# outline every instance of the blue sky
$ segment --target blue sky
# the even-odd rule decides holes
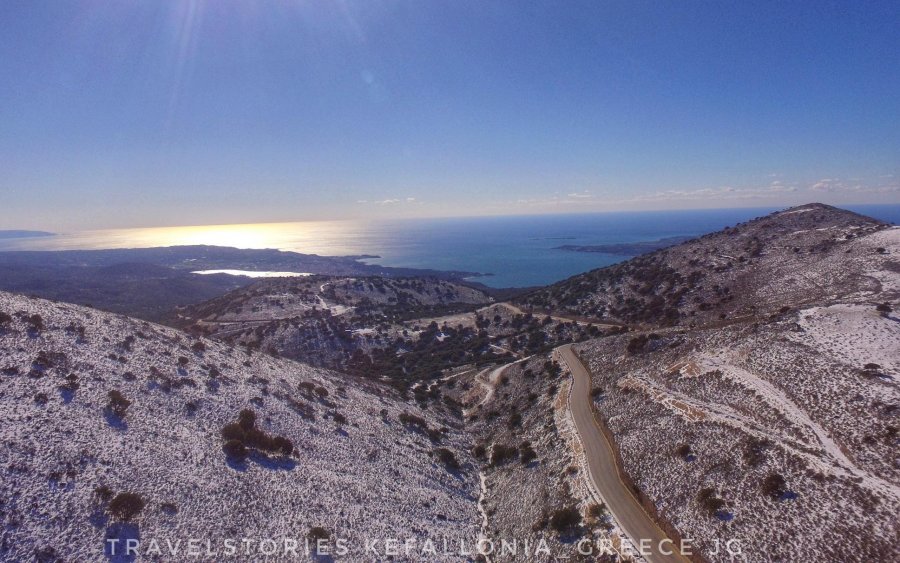
[[[785,205],[807,202],[900,203],[900,2],[567,2],[275,0],[3,0],[0,9],[0,228],[66,229],[350,218]]]

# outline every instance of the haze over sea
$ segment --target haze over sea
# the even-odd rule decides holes
[[[744,208],[740,209],[599,213],[583,214],[394,220],[390,221],[311,221],[307,222],[102,230],[87,231],[43,237],[0,240],[0,250],[56,250],[124,248],[203,244],[244,248],[269,248],[328,256],[375,255],[379,258],[366,258],[365,262],[389,266],[475,272],[489,275],[472,279],[493,287],[522,287],[548,284],[582,272],[619,262],[628,257],[599,253],[588,253],[557,249],[563,245],[593,245],[649,241],[678,236],[697,236],[772,212],[776,208]],[[844,207],[895,224],[900,223],[900,204]]]

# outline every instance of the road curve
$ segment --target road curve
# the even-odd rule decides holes
[[[560,357],[567,365],[574,378],[568,400],[568,406],[584,449],[590,478],[595,488],[603,498],[611,514],[634,544],[636,550],[642,551],[646,560],[652,563],[673,562],[684,563],[689,560],[678,553],[678,545],[666,541],[668,537],[647,514],[629,489],[620,479],[612,447],[595,420],[591,402],[591,387],[590,376],[586,368],[571,349],[571,345],[565,345],[556,349]],[[645,540],[645,547],[649,552],[641,550],[641,540]],[[664,551],[675,552],[670,554]]]

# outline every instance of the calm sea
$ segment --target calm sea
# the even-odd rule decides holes
[[[519,287],[548,284],[579,273],[623,260],[621,256],[567,251],[554,248],[563,245],[591,245],[656,240],[664,237],[701,235],[771,212],[774,208],[607,213],[359,222],[339,221],[91,231],[28,239],[0,240],[0,250],[49,250],[147,247],[186,244],[211,244],[244,248],[271,248],[324,255],[378,255],[367,262],[390,266],[468,271],[489,274],[476,280],[493,287]],[[846,208],[890,222],[900,223],[900,205],[847,206]]]

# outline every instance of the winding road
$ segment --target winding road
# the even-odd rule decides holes
[[[559,356],[567,365],[574,378],[568,399],[568,407],[572,415],[578,435],[584,448],[590,479],[598,493],[603,497],[609,511],[633,543],[636,551],[640,551],[648,562],[673,562],[684,563],[689,560],[678,553],[678,545],[669,541],[667,536],[646,513],[627,485],[620,479],[613,450],[595,419],[591,402],[591,384],[589,372],[572,350],[569,344],[556,349]]]

